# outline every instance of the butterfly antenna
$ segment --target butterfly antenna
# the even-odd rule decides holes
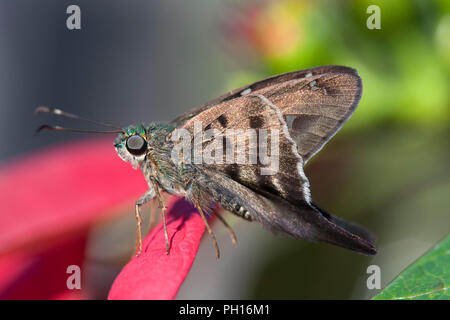
[[[61,131],[72,132],[91,133],[101,133],[110,134],[123,133],[123,130],[112,130],[108,131],[88,130],[76,129],[70,128],[66,128],[58,126],[42,125],[36,130],[34,135],[36,135],[40,132],[44,130],[53,131]]]
[[[117,129],[121,129],[121,127],[108,123],[98,121],[89,119],[70,113],[61,110],[56,108],[51,108],[44,106],[40,106],[35,109],[35,114],[43,112],[45,113],[49,113],[54,115],[63,116],[70,118],[76,119],[89,122],[98,125]]]

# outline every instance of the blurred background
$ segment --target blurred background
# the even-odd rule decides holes
[[[228,216],[240,242],[234,249],[224,228],[218,225],[214,228],[222,250],[222,257],[218,262],[209,239],[205,238],[190,273],[177,296],[182,299],[367,299],[379,291],[366,289],[367,267],[373,264],[381,266],[382,288],[402,270],[450,231],[450,2],[445,0],[325,1],[264,0],[258,1],[208,0],[122,1],[104,0],[67,2],[59,0],[15,1],[0,0],[0,158],[0,162],[9,161],[50,145],[61,144],[81,137],[75,134],[43,134],[33,139],[33,131],[43,123],[59,123],[72,128],[86,125],[66,119],[32,115],[36,105],[47,105],[95,119],[124,125],[141,122],[166,121],[227,91],[274,74],[322,65],[337,64],[356,68],[363,80],[364,90],[359,107],[344,127],[306,167],[315,202],[330,212],[368,227],[377,235],[378,256],[366,257],[332,246],[276,237],[254,224]],[[87,264],[91,281],[87,281],[93,298],[105,299],[111,282],[127,260],[134,244],[134,213],[130,213],[92,231],[88,253],[93,262]],[[66,28],[66,9],[71,3],[81,7],[81,30],[71,31]],[[377,4],[381,10],[381,30],[369,30],[366,25],[368,5]],[[111,263],[95,263],[104,258]]]

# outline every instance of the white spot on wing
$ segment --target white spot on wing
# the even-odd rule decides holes
[[[241,92],[241,96],[249,95],[248,94],[252,92],[251,88],[249,88],[245,89],[245,90]]]
[[[315,80],[312,81],[308,84],[311,89],[312,90],[314,91],[319,89],[320,88],[316,86],[317,81]]]

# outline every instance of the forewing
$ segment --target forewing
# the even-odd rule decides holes
[[[279,108],[288,127],[290,135],[296,143],[298,152],[305,163],[322,148],[325,143],[340,129],[343,124],[352,114],[358,105],[362,91],[362,82],[356,71],[350,68],[341,66],[325,66],[277,75],[234,90],[183,115],[174,120],[173,124],[178,127],[189,128],[194,121],[210,122],[220,117],[232,106],[241,104],[240,114],[250,115],[244,108],[242,102],[244,97],[248,95],[263,95]]]
[[[303,161],[297,150],[296,144],[289,135],[288,129],[280,110],[262,95],[250,94],[239,98],[227,101],[203,112],[201,119],[195,118],[188,121],[184,127],[192,133],[193,150],[206,150],[210,144],[217,143],[218,139],[210,140],[195,139],[194,127],[196,119],[198,120],[197,125],[201,125],[201,132],[210,129],[215,129],[222,135],[220,143],[223,151],[222,159],[211,164],[203,163],[202,167],[221,172],[236,181],[261,194],[273,194],[294,203],[301,201],[310,202],[309,182],[303,171]],[[237,148],[238,140],[230,135],[229,130],[239,130],[240,128],[243,132],[247,129],[255,129],[256,139],[251,141],[249,137],[244,135],[246,147],[243,152],[244,163],[238,161],[238,157],[242,155]],[[266,150],[261,153],[272,159],[276,159],[277,163],[272,161],[262,162],[259,149],[264,141],[267,145]],[[233,159],[227,158],[227,150],[232,143],[236,147]],[[250,153],[257,155],[255,163],[251,161]],[[266,131],[265,137],[261,135],[262,130]],[[201,146],[196,146],[196,143],[201,143]],[[272,143],[276,144],[272,149]]]

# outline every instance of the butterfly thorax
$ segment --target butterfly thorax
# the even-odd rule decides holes
[[[145,158],[140,167],[147,181],[159,184],[160,187],[171,194],[180,195],[184,195],[190,177],[185,174],[181,167],[171,160],[171,152],[173,145],[171,141],[166,141],[165,137],[172,131],[173,127],[166,124],[152,124],[146,127],[148,148]]]

